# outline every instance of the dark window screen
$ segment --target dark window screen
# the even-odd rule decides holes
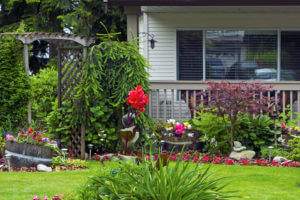
[[[177,38],[178,66],[178,79],[181,80],[202,80],[203,76],[203,32],[201,31],[178,31],[177,34]]]
[[[295,80],[299,81],[300,79],[300,31],[282,31],[281,34],[281,80]]]

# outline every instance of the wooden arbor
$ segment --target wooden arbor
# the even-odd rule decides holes
[[[15,35],[17,39],[21,41],[24,45],[24,50],[23,52],[25,69],[28,76],[31,74],[29,67],[29,45],[35,41],[40,40],[47,41],[51,47],[55,49],[57,54],[58,76],[58,85],[57,92],[58,102],[58,106],[61,107],[62,103],[67,100],[71,100],[74,93],[74,88],[79,81],[82,64],[82,61],[86,58],[87,54],[88,47],[92,45],[96,41],[92,38],[84,37],[76,35],[71,34],[57,33],[33,32],[27,33],[5,33],[0,35]],[[84,127],[78,127],[78,130],[72,130],[71,139],[71,146],[72,152],[74,156],[84,158],[85,156],[85,131]],[[32,121],[31,108],[31,104],[29,101],[28,110],[28,122],[30,125]]]

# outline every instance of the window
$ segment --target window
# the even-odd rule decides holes
[[[178,31],[177,34],[177,43],[178,65],[178,79],[181,80],[201,80],[203,77],[203,32],[201,31]]]
[[[281,34],[281,80],[295,80],[299,81],[300,79],[300,31],[282,31]]]
[[[206,78],[211,79],[245,80],[258,79],[273,80],[275,81],[277,77],[277,31],[272,31],[230,30],[219,30],[215,31],[206,31]]]

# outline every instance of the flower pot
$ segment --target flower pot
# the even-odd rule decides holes
[[[40,164],[48,165],[51,164],[52,158],[53,157],[57,155],[52,149],[48,147],[30,144],[23,143],[9,142],[6,142],[5,148],[6,148],[5,152],[10,158],[10,163],[11,167],[15,168],[26,167],[31,167]]]

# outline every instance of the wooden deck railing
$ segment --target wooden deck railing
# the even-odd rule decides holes
[[[149,115],[156,119],[165,120],[170,118],[180,120],[188,119],[195,116],[197,109],[200,104],[204,102],[205,98],[203,94],[208,92],[208,103],[210,98],[208,90],[207,92],[207,85],[205,82],[197,81],[151,81],[151,88],[149,108]],[[274,98],[278,106],[277,110],[281,112],[286,110],[288,106],[292,112],[300,112],[300,82],[296,82],[266,82],[261,84],[272,85],[273,91],[268,92],[268,98]],[[290,116],[293,118],[294,114]]]

